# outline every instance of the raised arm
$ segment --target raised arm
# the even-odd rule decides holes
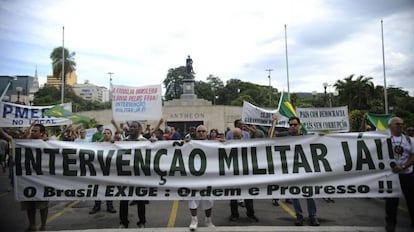
[[[0,134],[10,142],[11,142],[13,138],[8,133],[3,130],[3,128],[0,128]]]
[[[275,137],[276,131],[276,126],[278,122],[278,112],[275,112],[273,118],[272,125],[268,132],[268,135],[270,138]]]

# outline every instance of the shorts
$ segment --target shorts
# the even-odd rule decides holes
[[[201,209],[205,210],[209,209],[213,207],[213,201],[211,200],[190,200],[188,203],[189,208],[192,209],[196,209],[200,207],[201,207]]]
[[[21,210],[38,209],[43,209],[48,207],[48,201],[24,201],[22,202],[21,203]]]

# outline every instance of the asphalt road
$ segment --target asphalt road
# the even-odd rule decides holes
[[[273,206],[271,199],[254,200],[254,206],[259,222],[250,222],[245,215],[245,208],[239,206],[240,219],[236,222],[229,222],[230,210],[229,201],[215,201],[213,211],[213,222],[216,226],[215,231],[384,231],[385,220],[384,199],[333,199],[335,202],[327,202],[322,199],[317,199],[318,215],[321,225],[320,227],[309,227],[305,226],[301,228],[294,227],[294,213],[292,205],[281,201],[280,206]],[[102,210],[90,216],[89,212],[93,205],[92,201],[56,201],[49,204],[49,213],[47,225],[47,230],[53,231],[70,230],[84,230],[107,229],[103,231],[116,231],[119,225],[118,213],[113,214],[106,212],[106,205],[102,203]],[[147,222],[145,231],[186,231],[190,222],[190,215],[186,201],[152,201],[147,206]],[[0,231],[24,231],[28,226],[28,221],[25,212],[20,210],[20,204],[14,198],[13,190],[8,191],[9,183],[7,175],[0,170]],[[407,210],[404,199],[400,203],[397,231],[412,231]],[[136,229],[137,215],[136,206],[129,206],[129,212],[130,228]],[[203,216],[204,212],[200,211],[199,216],[200,231],[209,231],[203,228]],[[302,200],[302,206],[306,213],[306,202]],[[117,211],[119,207],[119,202],[115,201],[114,206]],[[41,222],[37,212],[37,223]]]

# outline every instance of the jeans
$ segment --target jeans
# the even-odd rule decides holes
[[[316,218],[316,204],[314,199],[312,198],[307,198],[307,204],[309,216],[311,218]],[[292,201],[295,211],[297,219],[298,218],[303,218],[303,212],[300,203],[299,199],[292,199]]]
[[[254,216],[255,212],[254,214],[253,201],[253,199],[245,199],[244,202],[245,202],[246,212],[247,216],[250,217]],[[232,200],[230,201],[231,215],[238,216],[239,216],[238,209],[238,200]]]
[[[107,208],[113,208],[113,201],[106,201]],[[94,207],[100,208],[101,206],[101,202],[102,201],[98,200],[96,201],[95,202]]]

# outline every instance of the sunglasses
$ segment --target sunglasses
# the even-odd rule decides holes
[[[298,126],[298,124],[296,124],[292,123],[294,124],[289,124],[289,126]]]
[[[207,131],[205,130],[198,130],[197,133],[205,133]]]

